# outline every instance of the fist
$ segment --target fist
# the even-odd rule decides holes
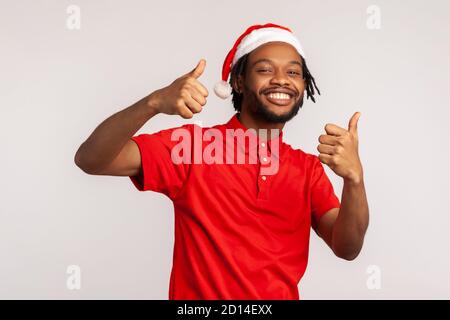
[[[186,119],[192,118],[194,113],[201,112],[203,107],[206,103],[206,98],[208,95],[208,91],[205,86],[200,83],[198,79],[204,71],[206,64],[205,60],[202,58],[194,69],[178,78],[168,86],[154,92],[152,96],[155,108],[158,112],[173,115],[179,115]]]
[[[362,180],[363,170],[358,151],[358,138],[357,123],[361,114],[360,112],[356,112],[349,121],[348,130],[333,124],[327,124],[325,127],[326,135],[320,135],[319,140],[320,144],[316,147],[319,152],[318,159],[332,169],[336,174],[349,181],[357,183]]]

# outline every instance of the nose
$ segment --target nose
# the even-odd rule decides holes
[[[273,76],[270,81],[271,84],[277,84],[281,86],[288,85],[289,85],[290,81],[287,76],[282,70],[276,69]]]

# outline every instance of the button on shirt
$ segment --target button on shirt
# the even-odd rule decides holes
[[[129,177],[139,191],[149,190],[165,194],[172,200],[174,207],[175,235],[173,261],[169,289],[169,299],[299,299],[298,284],[304,273],[307,265],[310,233],[311,227],[316,228],[320,217],[332,208],[340,208],[340,203],[318,157],[293,148],[283,141],[283,131],[276,137],[266,140],[246,128],[236,114],[226,123],[207,128],[192,124],[167,129],[151,134],[140,134],[132,138],[138,145],[142,160],[142,175]],[[226,143],[226,137],[240,129],[253,135],[257,143],[250,143],[251,139],[236,140],[231,154]],[[172,154],[174,147],[177,154],[192,161],[174,161]],[[215,162],[206,161],[205,154],[215,155]],[[214,143],[218,150],[223,150],[222,154],[210,152]],[[185,149],[179,153],[181,142],[185,143]],[[239,163],[239,157],[246,160]]]

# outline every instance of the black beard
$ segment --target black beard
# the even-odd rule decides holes
[[[251,113],[256,117],[267,122],[272,123],[284,123],[290,120],[296,116],[300,108],[302,107],[304,94],[303,93],[298,101],[294,105],[290,111],[284,114],[279,115],[271,112],[268,106],[264,104],[261,100],[257,98],[254,92],[250,90],[247,90],[247,97],[249,101],[248,105]]]

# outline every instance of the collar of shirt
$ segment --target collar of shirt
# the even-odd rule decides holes
[[[277,137],[265,140],[258,136],[256,140],[257,143],[250,144],[249,139],[245,139],[245,144],[237,142],[241,150],[247,154],[253,154],[249,151],[255,152],[255,148],[258,155],[260,153],[260,149],[265,147],[267,144],[268,153],[274,156],[280,157],[279,156],[283,150],[283,131],[279,129],[279,134]],[[247,132],[248,128],[242,124],[238,118],[238,112],[225,124],[226,129],[231,129],[235,130],[237,129],[241,129],[245,132]],[[278,152],[273,152],[272,148],[272,144],[278,148]],[[249,130],[249,133],[254,136],[258,134],[253,131],[254,130]],[[271,129],[267,129],[267,133],[269,133]]]

